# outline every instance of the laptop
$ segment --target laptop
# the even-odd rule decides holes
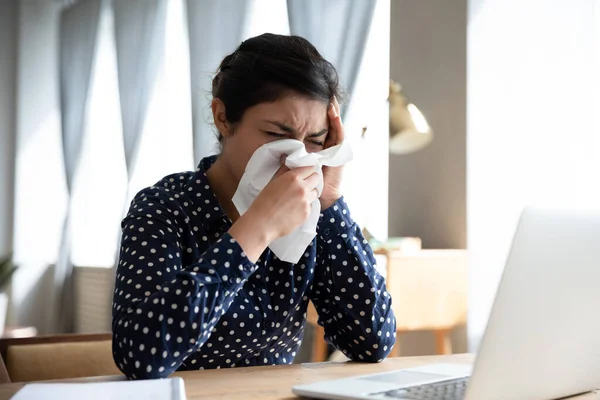
[[[476,359],[473,366],[446,364],[436,364],[384,373],[293,386],[292,390],[296,395],[322,399],[489,400],[534,400],[557,399],[594,391],[600,384],[600,211],[574,211],[528,208],[521,216]]]

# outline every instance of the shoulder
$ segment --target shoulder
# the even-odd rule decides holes
[[[131,202],[130,208],[127,217],[172,217],[185,216],[186,212],[186,205],[189,205],[187,190],[188,190],[189,182],[194,179],[194,172],[189,171],[169,175],[163,178],[154,184],[141,190],[136,194]]]

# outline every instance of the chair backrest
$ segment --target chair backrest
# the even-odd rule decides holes
[[[109,375],[120,375],[121,373],[114,363],[112,355],[112,339],[111,334],[79,334],[71,335],[45,336],[30,338],[0,340],[0,353],[6,365],[6,369],[11,382],[25,382]]]

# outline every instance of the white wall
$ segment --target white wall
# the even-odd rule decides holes
[[[15,89],[17,57],[17,34],[18,0],[13,0],[0,1],[0,194],[0,257],[12,252],[13,241],[12,237],[13,225],[13,219],[15,160],[15,142],[16,138],[15,121]]]
[[[598,100],[600,78],[598,26],[600,22],[600,0],[471,0],[469,5],[468,32],[468,243],[472,258],[469,327],[470,344],[473,351],[478,347],[519,214],[525,205],[537,203],[550,203],[567,206],[600,205],[600,136],[598,118],[600,107]]]

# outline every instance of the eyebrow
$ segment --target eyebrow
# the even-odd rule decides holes
[[[265,122],[276,126],[283,131],[291,134],[295,134],[296,130],[289,126],[280,122],[267,120]],[[328,129],[324,129],[318,132],[309,134],[308,136],[311,137],[319,137],[325,135],[328,131]]]

